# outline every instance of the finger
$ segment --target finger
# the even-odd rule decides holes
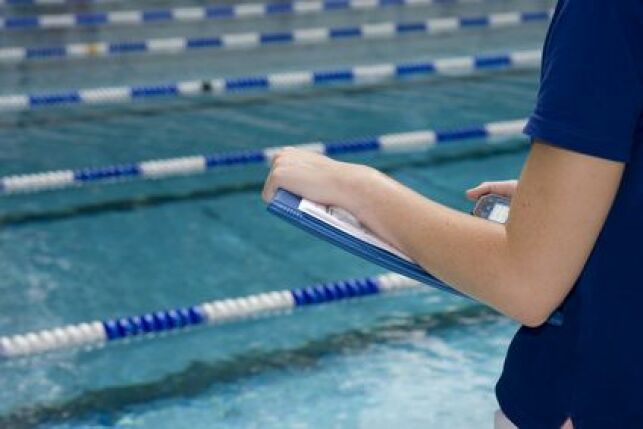
[[[274,182],[272,178],[274,176],[270,175],[267,179],[264,185],[262,192],[262,199],[267,203],[269,203],[272,199],[275,192],[274,188],[275,188]]]
[[[274,171],[276,163],[275,162],[275,158],[273,158],[272,163],[270,167],[269,173],[267,175],[262,189],[261,194],[262,199],[266,202],[269,202],[268,197],[268,191],[270,184]]]
[[[269,202],[271,201],[275,191],[275,171],[278,163],[273,163],[271,167],[270,171],[267,177],[262,190],[262,197],[265,202]]]
[[[490,183],[488,182],[483,182],[477,186],[466,191],[466,195],[470,200],[474,201],[478,199],[482,196],[490,192],[489,190],[490,188]]]
[[[279,150],[272,154],[272,155],[270,158],[270,165],[273,166],[274,166],[278,159],[281,158],[284,153],[284,149],[286,148],[280,148]]]
[[[282,187],[287,188],[284,185],[285,179],[284,175],[285,169],[282,162],[274,165],[270,175],[268,177],[264,186],[264,191],[262,192],[262,196],[266,202],[270,202],[273,198],[278,188]]]
[[[507,180],[509,181],[488,182],[484,182],[474,188],[470,189],[466,192],[468,198],[472,200],[476,200],[484,195],[491,194],[496,194],[507,197],[512,197],[516,190],[517,186],[517,180]]]
[[[508,181],[492,182],[490,184],[490,188],[489,193],[492,193],[508,197],[512,197],[515,193],[517,186],[518,182],[515,180],[506,180]]]

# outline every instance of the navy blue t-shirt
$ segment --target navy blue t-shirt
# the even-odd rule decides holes
[[[563,326],[544,325],[538,328],[521,328],[511,344],[496,391],[501,408],[511,421],[522,429],[558,429],[569,416],[577,429],[643,428],[643,0],[559,0],[545,44],[540,89],[536,108],[524,131],[531,137],[559,147],[589,155],[625,163],[624,175],[613,206],[582,273],[561,308],[564,318]]]

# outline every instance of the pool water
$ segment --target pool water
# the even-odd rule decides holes
[[[516,324],[474,303],[429,290],[321,306],[274,317],[198,329],[160,338],[119,344],[91,350],[68,350],[0,363],[0,427],[91,427],[354,428],[425,427],[488,428],[497,405],[492,390]],[[311,237],[268,214],[259,196],[265,167],[231,169],[205,175],[0,198],[0,336],[86,321],[123,316],[224,298],[382,273],[381,269]],[[0,115],[0,176],[90,166],[434,128],[446,128],[528,116],[537,91],[538,71],[520,71],[418,80],[369,87],[329,89],[243,97],[160,100],[122,105],[58,108]],[[1,67],[0,94],[243,75],[536,48],[541,47],[546,27],[543,23],[502,30],[473,30],[441,37],[412,36],[380,42],[353,41],[309,47],[284,46],[252,51],[206,51],[188,54],[73,60],[51,60]],[[552,2],[491,0],[479,3],[322,14],[213,23],[0,34],[0,46],[56,44],[92,40],[125,40],[323,26],[549,8]],[[458,143],[426,153],[394,156],[362,155],[344,159],[375,165],[411,187],[449,206],[469,211],[463,190],[481,181],[517,177],[527,151],[523,139],[495,145],[477,141]],[[108,2],[95,7],[104,9],[156,7],[165,3],[148,1],[135,3]]]

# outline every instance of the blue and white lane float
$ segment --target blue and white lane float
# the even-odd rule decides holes
[[[235,5],[214,5],[203,7],[182,7],[167,9],[113,11],[109,12],[95,12],[6,17],[0,19],[0,30],[53,29],[62,29],[92,27],[112,25],[141,25],[174,22],[186,22],[190,23],[209,20],[254,18],[272,16],[303,15],[334,11],[357,10],[370,10],[382,8],[424,6],[435,4],[479,3],[483,0],[325,0],[321,1],[311,0],[309,1],[290,1],[270,3],[246,3]]]
[[[92,105],[122,102],[131,102],[135,100],[166,97],[232,94],[251,91],[267,91],[271,92],[334,85],[357,85],[374,84],[394,80],[435,76],[461,76],[479,72],[495,72],[513,69],[532,69],[540,66],[541,50],[528,50],[498,54],[451,57],[428,61],[366,65],[344,68],[309,71],[300,71],[241,77],[195,80],[172,83],[68,90],[59,92],[8,95],[0,96],[0,111],[25,110],[29,109],[65,105]]]
[[[153,336],[161,333],[181,331],[197,325],[216,324],[280,313],[297,308],[405,290],[416,289],[432,290],[418,282],[394,273],[389,273],[377,276],[318,284],[303,288],[270,292],[238,298],[213,301],[189,307],[157,311],[135,316],[88,322],[22,334],[0,337],[0,358],[13,358],[33,355],[49,351],[87,346],[95,346],[118,340]]]
[[[38,6],[53,6],[76,5],[91,4],[115,2],[120,0],[0,0],[0,7],[5,6],[25,6],[29,7]]]
[[[152,160],[143,162],[99,167],[52,171],[30,174],[0,177],[0,195],[34,192],[75,187],[92,184],[104,184],[133,179],[153,179],[202,174],[206,172],[234,166],[244,166],[269,164],[272,157],[283,147],[273,147],[260,150],[252,150]],[[377,152],[385,154],[393,153],[426,151],[435,146],[470,139],[488,139],[493,143],[496,139],[520,136],[526,123],[525,119],[495,122],[458,128],[435,130],[424,130],[342,140],[306,143],[294,146],[302,149],[333,156],[347,154],[371,152]]]
[[[356,26],[307,28],[290,31],[234,33],[208,37],[188,38],[164,38],[135,41],[80,43],[56,46],[0,48],[0,62],[12,63],[47,58],[70,58],[107,57],[138,53],[161,54],[172,54],[190,51],[201,51],[205,49],[217,49],[228,50],[260,48],[281,45],[311,45],[354,40],[379,40],[411,35],[431,35],[453,33],[465,30],[487,28],[492,29],[514,27],[525,24],[548,22],[553,14],[551,10],[498,13],[478,16],[434,18],[423,21],[370,23]]]

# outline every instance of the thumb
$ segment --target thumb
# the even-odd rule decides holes
[[[474,201],[487,194],[496,194],[507,197],[512,197],[515,193],[518,184],[518,180],[508,180],[506,181],[488,182],[484,182],[473,188],[466,191],[466,194],[469,199]]]

